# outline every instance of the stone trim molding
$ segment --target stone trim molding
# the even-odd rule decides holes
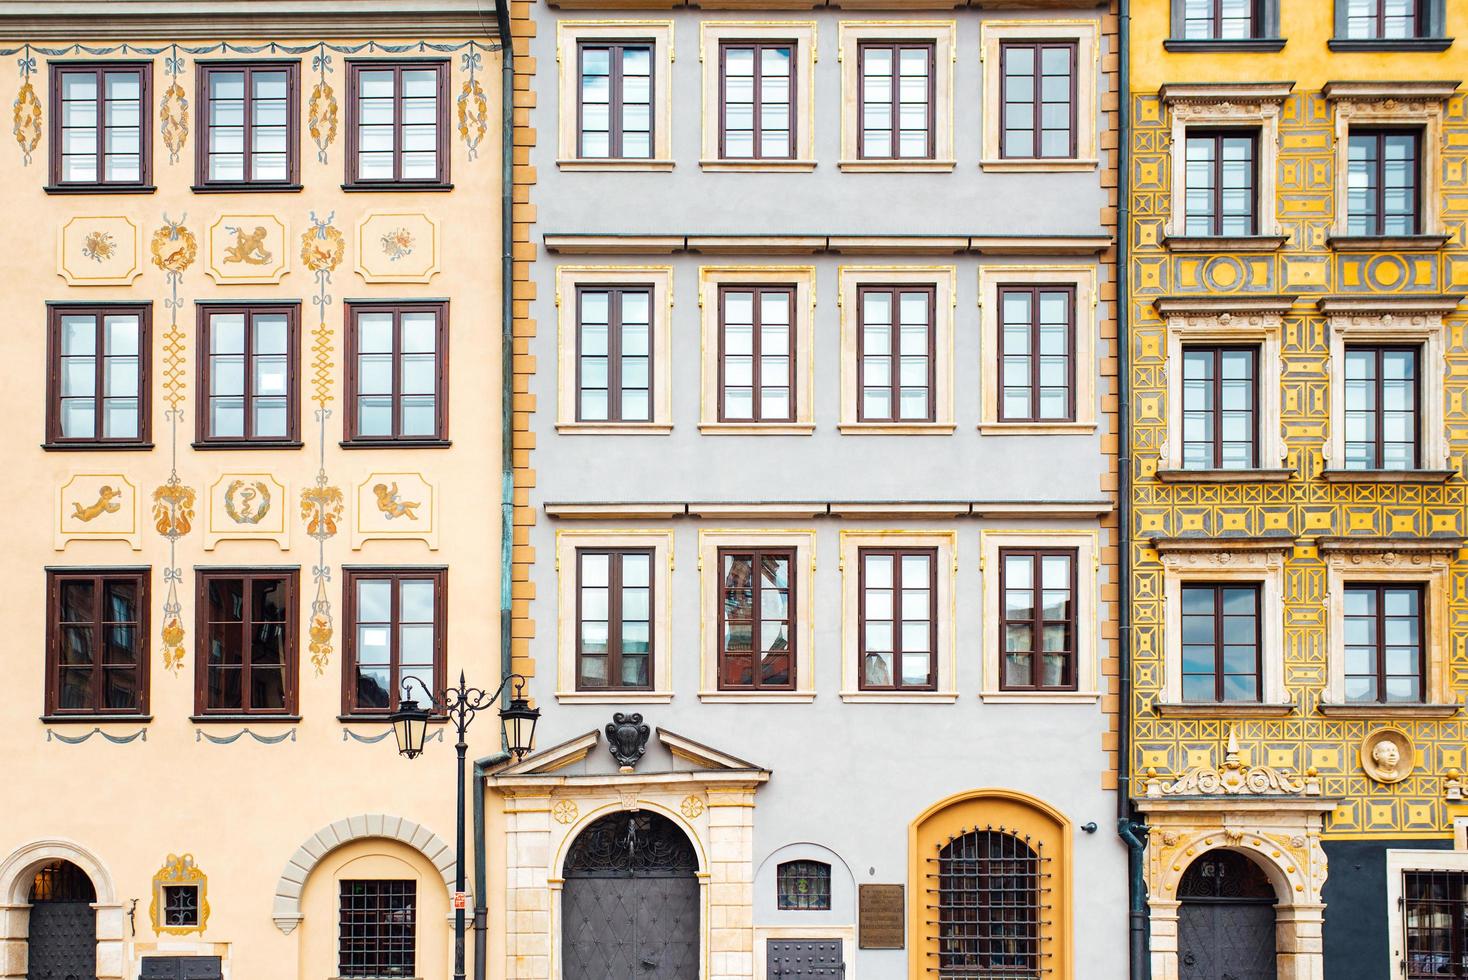
[[[332,822],[307,839],[288,860],[276,885],[272,917],[277,928],[288,936],[302,920],[300,900],[306,882],[315,866],[329,853],[352,841],[371,838],[397,841],[418,851],[437,869],[448,891],[453,892],[457,868],[453,850],[446,841],[419,823],[395,815],[372,813],[353,816]]]
[[[54,860],[65,860],[77,866],[88,876],[96,892],[96,951],[95,968],[97,980],[121,980],[124,972],[124,935],[123,912],[111,875],[99,857],[78,843],[64,838],[47,838],[34,841],[15,850],[0,865],[0,979],[21,980],[24,976],[24,952],[28,939],[31,876],[39,865]]]
[[[1284,234],[1278,221],[1275,184],[1280,141],[1279,130],[1284,101],[1294,85],[1286,83],[1208,85],[1164,85],[1159,93],[1169,110],[1171,142],[1170,161],[1173,208],[1166,221],[1166,237],[1186,237],[1184,204],[1186,197],[1186,149],[1188,128],[1233,128],[1258,132],[1257,236],[1276,237]]]

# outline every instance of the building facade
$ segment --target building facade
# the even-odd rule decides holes
[[[0,160],[8,227],[25,238],[0,271],[9,318],[3,452],[13,476],[6,663],[13,685],[0,714],[5,793],[0,808],[0,977],[448,977],[453,947],[454,736],[436,725],[424,760],[400,760],[384,721],[410,677],[438,689],[460,671],[498,674],[500,509],[500,42],[478,3],[246,3],[8,3],[0,18],[14,125]],[[485,722],[475,748],[498,749],[498,732]]]
[[[515,4],[514,656],[543,712],[535,755],[486,776],[492,838],[504,833],[504,974],[519,978],[844,976],[872,980],[939,975],[1110,977],[1124,973],[1125,851],[1115,836],[1117,369],[1114,261],[1118,39],[1115,13],[1095,4],[860,3],[856,5],[578,2]]]
[[[1149,830],[1145,867],[1153,978],[1214,978],[1247,967],[1247,976],[1344,979],[1468,976],[1460,944],[1468,853],[1454,826],[1462,819],[1464,618],[1463,343],[1465,144],[1463,8],[1454,4],[1143,2],[1132,4],[1127,244],[1130,447],[1130,792]]]

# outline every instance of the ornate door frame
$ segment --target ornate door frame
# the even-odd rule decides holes
[[[0,980],[24,980],[26,975],[25,958],[14,950],[27,944],[30,912],[29,894],[33,876],[37,868],[51,860],[65,860],[77,866],[90,878],[96,893],[96,975],[99,980],[122,980],[124,973],[124,914],[110,875],[98,857],[75,841],[57,838],[35,841],[12,852],[0,865],[0,957]]]

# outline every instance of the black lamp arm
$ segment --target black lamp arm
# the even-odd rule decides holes
[[[404,698],[411,696],[410,685],[416,683],[427,696],[429,706],[450,716],[454,721],[458,734],[462,737],[474,715],[478,712],[494,705],[513,681],[515,694],[521,694],[528,681],[524,676],[516,673],[506,675],[492,694],[479,687],[471,687],[467,685],[465,674],[461,671],[457,686],[447,688],[439,694],[433,693],[422,680],[413,674],[404,678],[401,684]]]

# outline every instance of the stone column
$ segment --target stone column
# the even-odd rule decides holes
[[[1149,901],[1150,917],[1150,944],[1152,969],[1151,974],[1152,980],[1178,980],[1179,974],[1178,949],[1178,930],[1180,902],[1153,899]]]
[[[125,971],[124,912],[121,904],[92,904],[96,913],[97,965],[97,980],[122,980]]]
[[[709,857],[708,902],[710,955],[709,960],[709,980],[750,980],[754,974],[753,937],[753,830],[754,796],[753,787],[709,788],[708,795]]]
[[[506,827],[505,861],[506,885],[506,976],[515,980],[551,980],[552,935],[550,877],[550,796],[517,796],[505,797]]]
[[[30,904],[18,905],[0,905],[0,980],[24,980],[27,973],[27,941]]]
[[[1279,970],[1278,980],[1324,980],[1323,957],[1323,928],[1324,904],[1300,903],[1276,906],[1276,929]]]

